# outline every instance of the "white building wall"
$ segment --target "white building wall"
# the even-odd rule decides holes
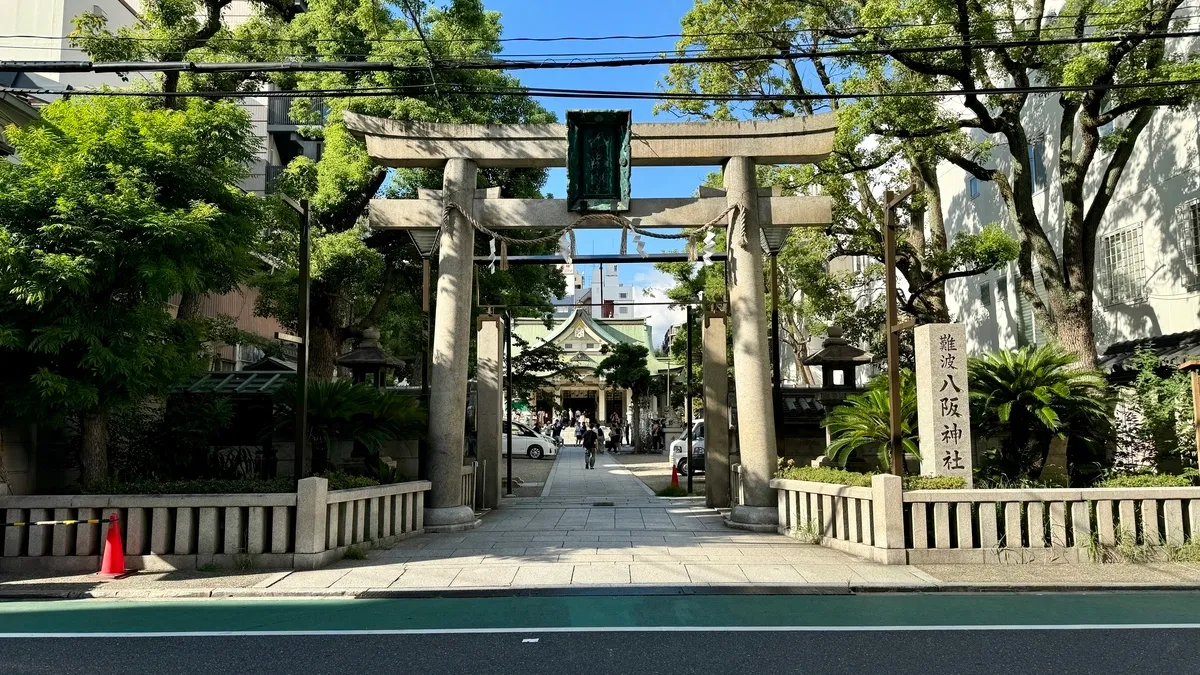
[[[1191,236],[1186,204],[1200,197],[1197,109],[1181,111],[1159,110],[1142,134],[1099,231],[1096,256],[1095,331],[1099,352],[1113,342],[1200,329],[1200,294],[1194,283],[1195,274],[1184,253],[1185,239]],[[984,276],[951,281],[947,285],[947,298],[951,316],[967,325],[972,351],[1017,347],[1021,330],[1016,264]],[[1028,102],[1023,116],[1030,139],[1042,134],[1046,186],[1036,191],[1034,199],[1042,225],[1059,255],[1062,235],[1062,201],[1058,183],[1058,98],[1050,96]],[[980,182],[978,197],[971,198],[967,173],[947,162],[939,168],[946,224],[951,239],[958,232],[977,232],[988,223],[1000,223],[1016,235],[994,182]],[[1103,283],[1105,238],[1121,231],[1141,237],[1143,283],[1138,298],[1113,302],[1106,297]],[[1089,205],[1110,154],[1100,150],[1088,176],[1086,201]],[[1010,167],[1009,149],[1003,144],[994,149],[992,166]]]
[[[0,39],[0,61],[86,61],[90,59],[84,51],[71,47],[65,37],[74,30],[73,18],[85,13],[104,13],[111,28],[130,26],[136,19],[135,6],[123,0],[0,0],[0,34],[32,36],[37,37],[11,38]],[[28,76],[40,85],[55,88],[69,85],[76,88],[85,88],[105,86],[126,86],[125,82],[116,74],[70,73],[32,73]],[[40,95],[47,100],[53,100],[54,96]]]

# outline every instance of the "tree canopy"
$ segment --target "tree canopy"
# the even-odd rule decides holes
[[[1196,99],[1197,86],[1183,83],[1200,72],[1197,56],[1156,35],[1172,27],[1182,0],[1161,3],[1073,0],[1053,10],[1043,3],[866,0],[854,3],[793,3],[782,0],[742,3],[729,0],[700,0],[684,18],[679,50],[719,52],[731,49],[778,55],[774,60],[674,65],[661,84],[665,93],[783,93],[792,99],[744,104],[698,100],[668,100],[663,107],[686,115],[719,118],[803,115],[830,110],[838,113],[839,127],[834,155],[817,167],[794,172],[791,179],[799,186],[815,185],[834,198],[836,253],[879,256],[880,190],[915,183],[920,192],[903,213],[898,268],[912,294],[901,303],[919,322],[946,320],[944,285],[948,279],[980,273],[1017,259],[1021,292],[1044,322],[1087,368],[1096,362],[1092,318],[1096,235],[1136,146],[1156,109],[1185,107]],[[952,241],[947,237],[938,167],[948,163],[997,188],[1008,211],[1004,223]],[[984,95],[972,91],[1005,86],[1082,86],[1086,90],[1038,97],[1025,91]],[[949,90],[966,92],[941,98],[915,95],[857,99],[847,103],[821,98],[822,94],[901,93]],[[1054,143],[1060,151],[1057,166],[1037,168],[1027,149],[1038,143]],[[1058,189],[1034,198],[1040,170],[1052,173]],[[1141,86],[1176,81],[1178,86]],[[839,57],[821,55],[839,49]]]
[[[106,479],[106,418],[113,409],[160,393],[206,364],[201,343],[205,334],[200,321],[174,321],[167,303],[184,292],[225,292],[253,273],[259,201],[235,188],[256,145],[246,113],[233,104],[190,101],[179,110],[165,109],[139,99],[95,98],[56,102],[43,109],[41,120],[28,128],[9,127],[6,131],[20,161],[0,163],[0,347],[5,366],[0,376],[0,416],[78,423],[83,440],[83,482],[94,483]]]

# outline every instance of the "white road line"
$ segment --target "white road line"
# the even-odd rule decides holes
[[[1200,623],[1164,623],[1160,624],[1040,624],[1018,625],[941,625],[919,626],[732,626],[578,627],[557,627],[389,629],[218,631],[103,632],[0,633],[0,639],[126,638],[329,636],[503,634],[522,633],[526,634],[587,633],[614,633],[625,632],[648,633],[739,632],[793,632],[797,633],[854,632],[906,632],[1035,631],[1146,630],[1200,629]]]

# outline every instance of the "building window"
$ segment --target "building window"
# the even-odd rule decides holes
[[[1018,288],[1015,295],[1019,326],[1018,342],[1019,346],[1040,346],[1046,343],[1047,337],[1041,318],[1037,314],[1033,307],[1033,303],[1025,296],[1023,291]],[[1048,303],[1048,295],[1039,269],[1035,264],[1033,268],[1034,286],[1036,294],[1044,305]],[[1014,273],[1019,275],[1019,271]]]
[[[571,350],[575,347],[573,343],[568,343],[564,346],[565,350]]]
[[[628,314],[629,307],[625,306],[621,306],[619,309],[619,313],[622,314]]]
[[[619,293],[619,299],[627,299],[628,295],[627,293]]]
[[[984,307],[991,307],[993,301],[991,287],[991,283],[988,281],[984,281],[979,284],[980,303]]]
[[[586,345],[586,349],[591,350],[592,350],[596,349],[597,345],[594,343],[587,343]]]
[[[1141,222],[1135,226],[1103,237],[1101,241],[1100,251],[1101,267],[1099,271],[1102,296],[1106,304],[1110,304],[1140,300],[1144,298],[1145,271]]]
[[[996,294],[999,300],[1005,302],[1007,301],[1008,286],[1007,277],[1001,277],[996,280]]]
[[[969,176],[967,181],[968,185],[969,198],[973,200],[979,196],[980,192],[980,180],[974,176]]]
[[[1192,200],[1182,206],[1182,230],[1179,235],[1183,250],[1184,260],[1190,274],[1187,286],[1191,291],[1200,288],[1200,200]]]
[[[1044,188],[1046,183],[1045,153],[1044,149],[1045,139],[1043,136],[1032,140],[1028,149],[1029,172],[1032,190],[1036,192]]]

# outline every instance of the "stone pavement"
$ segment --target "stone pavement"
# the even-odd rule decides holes
[[[846,592],[860,590],[931,590],[1022,587],[1026,588],[1127,586],[1192,587],[1200,586],[1200,565],[1020,565],[886,566],[780,535],[745,532],[724,527],[721,513],[705,507],[699,498],[660,499],[609,454],[598,454],[595,470],[584,470],[581,448],[567,446],[556,461],[540,498],[505,498],[501,509],[484,515],[482,527],[468,532],[422,535],[389,548],[369,550],[366,560],[344,560],[319,570],[294,572],[244,571],[145,573],[102,584],[83,576],[42,579],[0,577],[0,597],[39,595],[117,597],[175,597],[233,595],[354,595],[388,593],[466,591],[531,592],[535,589],[666,590],[677,593],[701,587],[778,589],[790,592]]]

